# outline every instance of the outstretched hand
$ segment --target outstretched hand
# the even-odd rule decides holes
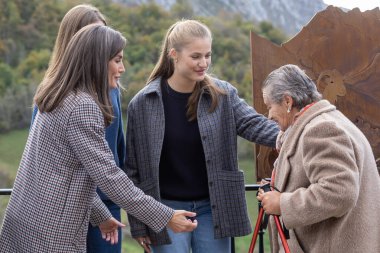
[[[197,220],[195,219],[191,219],[196,216],[196,213],[183,210],[175,210],[175,212],[172,218],[168,223],[168,227],[176,233],[181,232],[190,232],[194,230],[197,226]]]
[[[112,244],[117,244],[118,242],[118,228],[121,227],[125,227],[125,225],[114,218],[113,217],[101,223],[99,226],[100,232],[101,230],[102,238],[104,239]]]

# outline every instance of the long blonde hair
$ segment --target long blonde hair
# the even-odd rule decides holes
[[[166,79],[170,78],[174,72],[174,64],[172,59],[169,55],[170,50],[173,48],[179,53],[184,47],[192,42],[196,38],[206,38],[212,40],[212,36],[211,32],[207,26],[199,21],[195,20],[181,20],[172,25],[168,30],[162,44],[162,47],[159,59],[148,79],[148,83],[159,77]],[[187,116],[190,121],[196,119],[197,115],[197,107],[202,91],[207,92],[211,98],[211,103],[209,111],[211,112],[215,110],[218,104],[218,96],[221,94],[225,94],[225,92],[215,85],[210,76],[206,74],[205,78],[201,81],[197,82],[191,96],[189,98],[187,105],[188,107],[187,112]]]
[[[80,4],[72,8],[66,13],[61,22],[58,32],[54,47],[50,60],[48,68],[46,72],[43,80],[38,87],[37,91],[41,88],[48,79],[52,78],[57,71],[59,65],[62,60],[63,55],[68,45],[70,40],[74,35],[77,32],[83,27],[90,24],[97,23],[102,23],[105,25],[107,24],[105,18],[96,7],[86,4]]]
[[[68,95],[72,91],[76,92],[83,91],[91,95],[99,106],[104,116],[106,127],[111,123],[113,115],[112,105],[109,99],[108,63],[113,58],[126,46],[126,40],[121,33],[103,25],[96,24],[92,24],[84,27],[76,33],[70,41],[66,49],[63,53],[61,61],[53,77],[44,79],[44,84],[36,93],[34,100],[40,112],[50,112],[57,108]]]

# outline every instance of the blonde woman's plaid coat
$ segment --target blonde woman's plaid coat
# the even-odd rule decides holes
[[[279,130],[277,124],[258,113],[242,99],[238,96],[236,88],[227,82],[215,79],[215,84],[227,93],[220,96],[218,105],[214,112],[209,112],[211,100],[207,94],[203,93],[199,101],[197,119],[205,156],[214,229],[215,238],[248,235],[251,231],[251,226],[248,216],[245,198],[244,177],[243,172],[238,168],[237,145],[237,135],[260,144],[274,147],[276,138]],[[159,164],[164,134],[165,120],[160,85],[161,79],[156,79],[139,92],[133,99],[129,105],[128,110],[127,139],[126,172],[139,188],[156,199],[160,200],[159,177]],[[165,244],[170,242],[166,230],[157,234],[133,216],[129,215],[132,235],[136,237],[149,235],[154,244]]]

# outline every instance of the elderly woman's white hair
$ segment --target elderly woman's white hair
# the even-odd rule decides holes
[[[313,102],[318,101],[322,99],[321,95],[317,90],[315,83],[296,65],[289,64],[281,67],[271,72],[265,80],[262,85],[262,89],[267,95],[270,101],[276,104],[280,104],[283,100],[285,95],[292,97],[293,101],[293,106],[300,110],[307,105]]]

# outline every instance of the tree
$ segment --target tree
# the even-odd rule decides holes
[[[260,22],[259,26],[260,30],[257,33],[266,38],[274,43],[279,45],[280,44],[287,40],[287,36],[280,30],[274,27],[271,23],[267,21],[262,21],[264,22]]]
[[[185,19],[189,19],[194,17],[194,11],[191,4],[188,0],[177,0],[175,4],[172,5],[171,10],[172,16],[177,18],[180,19],[184,18]]]
[[[19,57],[18,54],[17,46],[15,46],[17,40],[14,39],[15,29],[17,32],[17,27],[22,21],[18,7],[15,2],[11,1],[1,0],[0,3],[0,8],[1,12],[0,19],[0,38],[2,50],[0,51],[1,61],[13,66],[15,66]]]
[[[0,96],[2,96],[4,94],[5,90],[9,88],[12,85],[13,81],[13,73],[12,69],[9,65],[4,63],[0,63]]]
[[[18,65],[17,69],[17,73],[21,76],[16,80],[18,85],[22,84],[23,85],[28,85],[31,81],[37,83],[41,81],[45,71],[47,69],[51,53],[47,48],[42,50],[35,50],[31,51],[27,57]]]

